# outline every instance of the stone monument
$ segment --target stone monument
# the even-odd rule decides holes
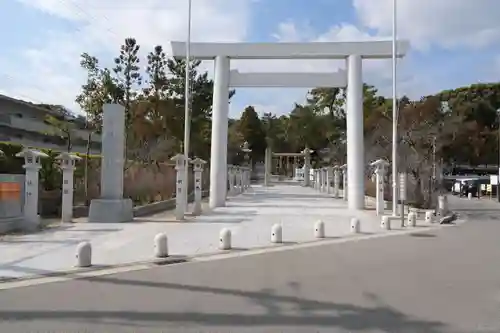
[[[124,173],[125,153],[125,111],[123,106],[116,104],[105,104],[103,110],[103,121],[101,159],[101,193],[100,198],[91,200],[89,212],[89,222],[108,222],[112,223],[123,222],[128,222],[133,220],[133,204],[131,198],[123,198]]]

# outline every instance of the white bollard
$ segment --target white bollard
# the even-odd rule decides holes
[[[425,214],[425,222],[430,224],[433,223],[434,223],[434,212],[430,211],[426,211]]]
[[[271,242],[274,243],[282,243],[282,229],[281,225],[277,224],[276,224],[272,226],[271,235]]]
[[[360,233],[360,222],[358,218],[351,218],[350,225],[350,227],[351,233]]]
[[[387,230],[391,230],[391,227],[390,220],[389,216],[382,216],[381,221],[381,228]]]
[[[231,249],[231,232],[229,229],[225,228],[220,231],[219,242],[219,249],[223,250],[227,250]]]
[[[316,238],[325,238],[325,225],[323,221],[320,220],[316,222],[314,228],[314,234]]]
[[[438,196],[438,215],[440,216],[444,216],[448,214],[448,200],[446,195],[442,195]]]
[[[472,198],[472,193],[468,193],[468,199],[471,200]]]
[[[160,233],[155,236],[154,241],[154,254],[156,258],[163,258],[168,257],[168,239],[166,234],[164,233]]]
[[[79,267],[88,267],[92,266],[92,248],[90,243],[85,241],[84,242],[80,242],[77,246],[76,253],[76,257],[77,261],[76,266]]]
[[[412,212],[409,212],[407,218],[409,228],[410,227],[416,227],[417,216],[416,213]]]

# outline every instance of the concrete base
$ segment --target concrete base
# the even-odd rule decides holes
[[[37,215],[36,218],[28,220],[26,218],[22,218],[20,223],[16,229],[26,232],[34,232],[39,230],[40,228],[41,220],[40,215]]]
[[[92,199],[90,206],[88,222],[109,223],[129,222],[133,221],[133,203],[131,199]]]
[[[21,229],[23,225],[24,219],[23,217],[11,217],[9,218],[0,218],[0,234],[7,233],[12,231]]]

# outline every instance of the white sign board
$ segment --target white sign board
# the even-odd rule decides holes
[[[492,184],[497,185],[498,183],[498,176],[496,175],[490,175],[490,184]]]
[[[400,173],[399,176],[399,192],[400,200],[406,200],[406,174],[404,173]]]

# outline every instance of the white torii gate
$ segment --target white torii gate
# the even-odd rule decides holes
[[[227,149],[229,98],[229,88],[237,86],[244,87],[257,87],[266,80],[266,87],[313,87],[317,86],[340,87],[347,85],[347,132],[348,204],[350,209],[364,209],[364,159],[362,59],[388,59],[392,57],[392,41],[367,41],[365,42],[326,42],[304,43],[190,43],[190,54],[192,58],[203,60],[215,60],[212,123],[210,181],[210,191],[209,206],[213,208],[225,205],[227,186]],[[336,74],[302,73],[241,73],[230,70],[230,59],[347,59],[347,82],[340,82],[345,75],[341,72]],[[186,42],[171,42],[172,56],[178,58],[186,58]],[[405,41],[397,41],[397,57],[404,57],[409,47],[409,43]],[[329,81],[327,76],[333,76]],[[331,83],[344,83],[337,85]]]

